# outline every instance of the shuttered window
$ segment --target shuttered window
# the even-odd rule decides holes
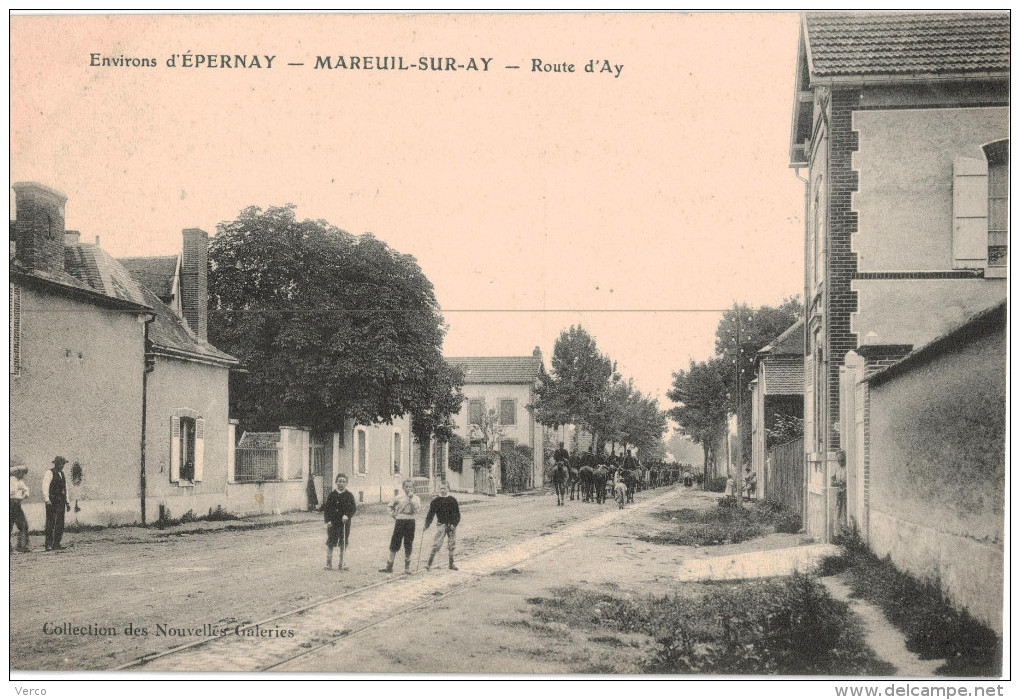
[[[10,375],[20,376],[21,362],[21,289],[13,284],[9,285],[10,299],[9,355]]]
[[[468,424],[481,425],[483,421],[485,402],[484,404],[484,399],[470,399],[468,403]]]
[[[402,434],[399,429],[394,429],[392,444],[392,454],[393,474],[399,474],[402,472],[403,462],[403,445]]]
[[[359,475],[363,475],[367,474],[368,458],[368,452],[367,431],[363,428],[355,428],[355,451],[354,458],[355,462],[354,469],[355,473]]]
[[[171,419],[170,462],[170,482],[189,484],[202,481],[204,473],[204,454],[205,420],[196,416],[173,414]]]
[[[500,423],[503,425],[516,425],[516,401],[512,399],[502,399],[500,402]]]
[[[985,268],[988,263],[989,228],[988,223],[989,204],[988,193],[988,165],[984,159],[966,158],[961,157],[954,160],[953,199],[954,228],[953,233],[953,268]]]

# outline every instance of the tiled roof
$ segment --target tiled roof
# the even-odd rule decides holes
[[[139,283],[156,293],[158,297],[166,303],[169,303],[172,296],[174,280],[179,256],[173,255],[170,256],[121,258],[117,259]]]
[[[448,363],[461,368],[464,373],[464,384],[531,384],[538,379],[542,363],[541,358],[529,356],[519,357],[454,357],[446,358]]]
[[[804,390],[804,369],[802,356],[783,355],[766,357],[763,361],[761,371],[764,376],[765,395],[802,395]]]
[[[145,306],[149,306],[140,285],[126,269],[101,248],[93,244],[78,243],[65,245],[65,271],[86,284],[94,290],[111,297],[133,302]]]
[[[93,290],[107,296],[129,301],[153,309],[156,315],[149,328],[149,341],[158,348],[200,356],[226,364],[237,364],[236,359],[195,336],[185,322],[159,299],[157,295],[134,278],[124,266],[98,246],[92,244],[79,243],[65,245],[65,270]]]
[[[795,355],[803,355],[805,350],[804,337],[804,320],[800,319],[768,345],[758,352],[763,354],[768,353],[772,355],[782,355],[786,354]]]
[[[1007,12],[983,13],[904,13],[834,12],[830,13],[807,13],[804,20],[812,82],[816,79],[863,76],[966,74],[1008,74],[1010,63],[1010,18]]]
[[[149,328],[149,341],[157,349],[183,352],[189,355],[198,355],[223,364],[238,364],[238,360],[232,356],[221,351],[206,341],[200,339],[191,331],[186,322],[160,300],[148,288],[142,288],[148,305],[155,310],[156,316]]]

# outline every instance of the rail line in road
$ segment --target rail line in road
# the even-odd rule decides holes
[[[165,650],[145,655],[113,669],[117,671],[130,670],[250,672],[278,670],[290,662],[324,648],[343,642],[364,631],[412,611],[427,607],[493,574],[549,552],[631,513],[659,505],[673,495],[675,488],[636,502],[623,510],[613,509],[518,543],[497,545],[462,558],[459,571],[442,570],[437,574],[392,577],[280,613],[260,621],[243,625],[223,636],[208,636]]]

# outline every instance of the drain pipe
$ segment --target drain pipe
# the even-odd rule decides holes
[[[800,168],[795,168],[795,177],[804,184],[804,209],[805,243],[805,263],[804,267],[805,281],[805,291],[809,286],[807,280],[807,234],[810,217],[809,204],[810,200],[809,179],[800,176]],[[810,474],[810,467],[809,460],[803,458],[802,477],[802,525],[805,530],[808,522],[808,481]],[[804,347],[806,352],[809,345],[809,326],[810,302],[806,294],[804,302]],[[805,434],[802,439],[806,447],[808,438]],[[803,414],[805,409],[802,402],[802,421],[805,417]]]
[[[142,525],[146,525],[146,439],[147,417],[147,377],[154,369],[154,358],[149,357],[149,330],[151,322],[155,319],[155,314],[149,314],[144,318],[139,318],[144,325],[144,344],[142,384],[141,423],[140,458],[140,498],[141,520]]]

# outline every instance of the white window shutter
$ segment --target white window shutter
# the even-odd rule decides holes
[[[199,482],[203,480],[204,457],[204,444],[205,422],[204,418],[197,418],[195,422],[195,441],[194,474],[194,481]]]
[[[958,157],[954,160],[953,195],[953,215],[954,219],[953,242],[953,268],[983,268],[987,266],[988,244],[988,175],[987,162],[983,159]]]
[[[176,483],[180,481],[180,416],[172,414],[171,419],[170,465],[170,481]]]
[[[21,292],[20,288],[14,285],[10,285],[10,357],[9,355],[10,374],[17,376],[20,375],[21,363]]]

